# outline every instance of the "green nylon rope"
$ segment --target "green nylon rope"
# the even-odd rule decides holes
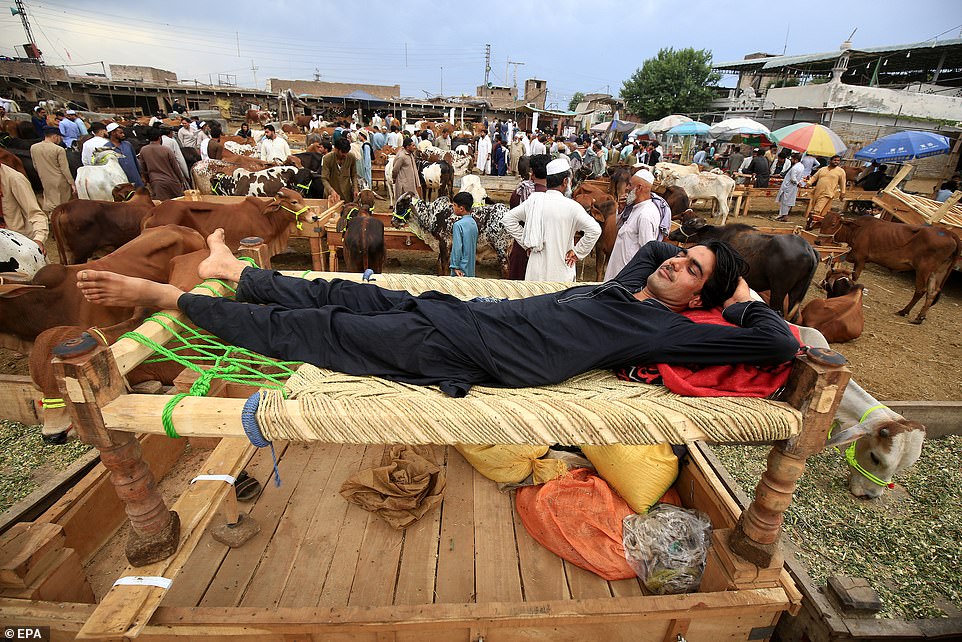
[[[214,379],[224,380],[228,382],[283,390],[284,382],[301,362],[273,360],[248,350],[222,343],[217,337],[198,331],[169,314],[161,312],[153,315],[145,320],[158,323],[171,333],[173,340],[180,344],[172,347],[165,346],[137,332],[127,332],[120,338],[128,338],[147,346],[160,355],[149,359],[145,363],[172,361],[199,374],[198,378],[191,386],[188,392],[172,396],[162,411],[161,419],[166,434],[173,439],[179,437],[173,425],[172,413],[177,404],[187,396],[206,396]],[[216,289],[200,284],[216,294]],[[263,372],[264,367],[278,372]],[[180,353],[192,351],[196,354],[186,355]]]
[[[259,269],[259,267],[254,259],[250,257],[236,257],[243,261],[247,262],[254,267]]]

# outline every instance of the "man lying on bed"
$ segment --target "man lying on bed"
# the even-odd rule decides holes
[[[560,292],[514,300],[462,300],[434,291],[418,296],[338,279],[309,281],[255,268],[233,256],[220,229],[207,238],[212,255],[200,265],[200,276],[238,282],[237,301],[186,293],[173,286],[91,269],[78,273],[78,285],[88,300],[105,305],[181,309],[193,323],[232,344],[284,360],[301,361],[350,374],[372,375],[415,384],[437,384],[447,395],[463,396],[475,383],[516,388],[554,384],[593,369],[610,369],[642,363],[694,364],[701,365],[741,363],[765,365],[790,361],[800,347],[786,323],[764,304],[752,300],[743,277],[745,263],[728,245],[716,241],[683,250],[657,241],[646,244],[613,281],[593,286],[576,286]],[[723,317],[737,327],[695,323],[678,313],[684,309],[724,307]]]

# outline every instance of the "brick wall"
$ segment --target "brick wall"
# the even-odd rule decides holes
[[[296,94],[309,94],[317,96],[345,96],[355,91],[364,91],[380,99],[391,100],[400,96],[400,85],[382,85],[326,82],[318,81],[290,80],[272,78],[268,80],[267,90],[273,92],[279,92],[290,88]]]
[[[176,83],[178,78],[174,72],[152,67],[132,65],[117,65],[109,64],[111,79],[117,81],[133,81],[138,82],[161,83],[168,81]]]
[[[39,79],[40,75],[37,65],[33,63],[14,61],[0,61],[0,76]],[[46,78],[53,80],[66,80],[67,74],[64,68],[45,66],[44,70]]]

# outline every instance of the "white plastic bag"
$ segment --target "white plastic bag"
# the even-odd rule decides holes
[[[680,508],[669,504],[658,504],[645,515],[633,514],[626,517],[623,523],[623,542],[627,561],[649,591],[655,594],[674,594],[691,592],[697,590],[704,570],[707,553],[711,542],[711,523],[706,515],[696,510]]]

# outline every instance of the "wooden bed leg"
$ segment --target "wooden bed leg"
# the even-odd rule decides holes
[[[92,338],[83,336],[56,347],[54,363],[62,395],[69,406],[74,425],[83,441],[96,447],[118,495],[124,504],[132,529],[126,548],[127,558],[132,565],[141,566],[167,558],[175,552],[179,543],[180,525],[178,514],[168,509],[157,488],[156,481],[143,459],[140,444],[133,433],[107,430],[100,408],[125,393],[125,383],[109,348],[101,346]]]
[[[322,249],[321,238],[319,237],[310,237],[309,239],[312,267],[314,271],[325,271],[325,259],[324,250]]]
[[[268,248],[263,239],[259,237],[248,237],[241,240],[239,249],[234,253],[239,257],[246,257],[254,259],[259,267],[265,269],[270,269],[271,259],[271,253]]]
[[[801,432],[790,440],[776,443],[769,454],[767,470],[763,474],[756,488],[754,501],[743,513],[732,533],[729,541],[732,551],[757,566],[767,567],[778,554],[778,542],[785,511],[790,505],[797,482],[803,474],[807,457],[823,450],[830,427],[851,374],[847,367],[827,365],[804,356],[797,358],[788,383],[788,392],[785,400],[803,413],[803,424]]]

